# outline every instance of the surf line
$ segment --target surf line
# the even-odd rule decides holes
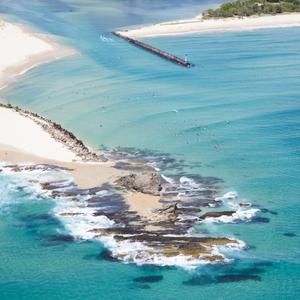
[[[169,61],[174,63],[183,67],[190,68],[194,66],[195,65],[188,61],[187,56],[186,54],[185,59],[180,58],[174,55],[162,50],[145,43],[138,40],[125,35],[118,31],[113,31],[112,34],[130,43],[151,53]]]

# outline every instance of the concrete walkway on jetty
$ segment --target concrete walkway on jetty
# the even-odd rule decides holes
[[[191,63],[186,59],[182,59],[165,51],[159,49],[138,40],[125,35],[120,32],[114,30],[113,34],[118,37],[132,44],[149,52],[174,63],[183,67],[190,68],[195,66]]]

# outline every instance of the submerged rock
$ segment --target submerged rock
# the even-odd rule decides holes
[[[251,275],[244,274],[246,275],[236,274],[228,274],[224,275],[217,276],[217,282],[219,283],[223,283],[236,282],[252,280],[253,281],[261,281],[261,277],[258,275]]]
[[[163,280],[163,276],[161,275],[152,275],[150,276],[145,276],[134,278],[133,281],[143,283],[153,283]]]
[[[290,232],[286,232],[288,233],[284,233],[283,235],[289,237],[295,237],[298,235],[296,233]]]

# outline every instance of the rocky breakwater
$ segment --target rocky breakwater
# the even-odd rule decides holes
[[[37,114],[10,104],[0,104],[1,107],[3,107],[14,110],[23,116],[30,119],[40,126],[48,133],[49,133],[52,138],[61,143],[67,148],[77,155],[79,160],[92,162],[107,161],[107,159],[101,154],[94,151],[85,145],[84,142],[79,139],[71,132],[65,129],[59,124]]]

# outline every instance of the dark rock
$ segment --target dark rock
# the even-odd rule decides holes
[[[261,277],[257,275],[253,275],[235,274],[225,274],[227,275],[223,275],[217,276],[217,282],[220,283],[236,282],[252,280],[255,281],[261,281]]]
[[[254,223],[269,223],[270,221],[270,219],[266,217],[262,217],[256,216],[257,217],[253,217],[251,222]]]
[[[297,235],[297,234],[290,232],[286,232],[288,233],[284,233],[283,235],[289,237],[296,237]]]
[[[15,167],[11,169],[13,170],[11,171],[16,172],[20,172],[23,170],[18,166]]]
[[[273,215],[278,215],[278,213],[274,211],[270,210],[266,208],[260,208],[260,211],[263,213],[269,213]]]
[[[201,212],[201,209],[196,207],[183,207],[176,205],[176,213],[189,214],[193,214]]]
[[[137,284],[133,286],[135,287],[133,288],[147,289],[151,289],[150,285],[146,284]]]
[[[118,259],[114,258],[109,250],[106,249],[104,250],[100,253],[98,257],[101,259],[103,259],[107,261],[114,262],[118,262]]]
[[[273,262],[267,261],[261,261],[253,263],[254,266],[259,267],[269,267],[273,266]]]
[[[48,237],[48,241],[51,242],[63,242],[61,243],[68,242],[72,242],[74,241],[74,237],[70,235],[56,235]]]
[[[23,218],[23,220],[25,220],[29,222],[36,221],[45,221],[52,220],[55,218],[50,214],[30,214]]]
[[[134,278],[135,283],[136,282],[143,283],[152,283],[157,282],[163,280],[163,276],[161,275],[153,275],[151,276],[146,276]]]
[[[211,284],[216,282],[216,280],[212,277],[205,275],[202,276],[194,277],[188,280],[183,282],[184,285],[188,285],[192,286],[203,285]]]
[[[239,203],[239,206],[242,207],[251,207],[251,203]]]
[[[155,210],[156,213],[161,214],[166,214],[173,215],[176,219],[176,214],[178,207],[177,208],[177,203],[169,205],[168,205],[160,209]]]
[[[234,211],[223,211],[221,212],[210,212],[206,213],[201,216],[200,217],[201,220],[203,220],[207,218],[216,218],[224,216],[231,216],[236,212]]]

